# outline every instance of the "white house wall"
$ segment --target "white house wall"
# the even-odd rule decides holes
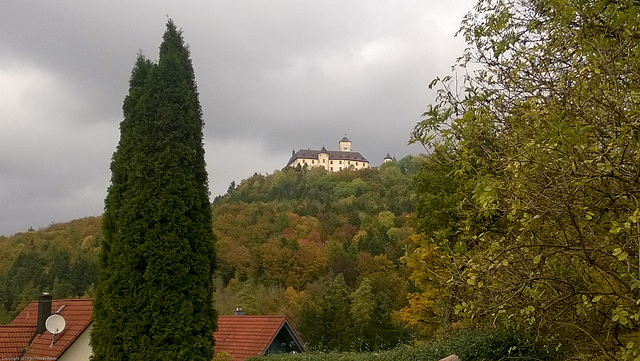
[[[89,361],[92,351],[90,344],[90,335],[92,328],[92,324],[85,329],[69,347],[56,361]]]

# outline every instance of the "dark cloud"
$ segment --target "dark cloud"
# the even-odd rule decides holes
[[[110,175],[109,162],[117,143],[122,101],[127,91],[130,72],[139,50],[154,61],[168,15],[182,28],[191,49],[205,120],[205,143],[212,196],[225,192],[232,179],[237,183],[255,173],[269,173],[284,166],[293,149],[326,147],[337,150],[337,143],[346,133],[355,148],[377,166],[387,152],[399,158],[422,151],[418,146],[407,147],[409,133],[434,95],[426,89],[431,78],[446,73],[464,45],[453,37],[464,14],[472,8],[473,0],[460,2],[424,1],[299,1],[279,0],[266,2],[241,0],[170,2],[113,1],[100,3],[80,1],[32,2],[8,0],[0,14],[0,194],[0,234],[8,234],[57,222],[101,213]]]

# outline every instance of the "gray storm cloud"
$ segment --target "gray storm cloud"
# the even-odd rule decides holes
[[[426,86],[434,76],[450,73],[450,67],[465,45],[454,35],[463,16],[474,6],[473,1],[344,1],[189,1],[178,4],[168,1],[155,2],[152,7],[141,1],[84,2],[80,1],[34,2],[8,0],[0,14],[0,205],[0,234],[6,235],[76,218],[101,214],[110,176],[109,161],[118,141],[122,101],[127,91],[130,72],[138,51],[155,60],[168,14],[184,32],[185,40],[190,44],[205,121],[205,144],[212,196],[224,193],[232,179],[237,182],[256,173],[269,173],[284,166],[293,148],[337,148],[337,142],[347,133],[355,149],[365,155],[375,167],[387,152],[399,158],[422,151],[420,147],[407,145],[409,133],[433,97]]]

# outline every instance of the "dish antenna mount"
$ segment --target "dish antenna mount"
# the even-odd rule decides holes
[[[53,336],[52,341],[50,348],[54,346],[55,340],[55,336],[60,333],[65,329],[66,323],[65,319],[61,315],[57,314],[53,314],[47,318],[45,322],[45,326],[46,330],[50,332]]]

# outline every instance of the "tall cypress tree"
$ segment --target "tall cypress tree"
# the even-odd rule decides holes
[[[94,306],[94,321],[91,339],[94,360],[211,360],[213,352],[213,332],[216,327],[216,315],[213,305],[215,253],[203,144],[203,122],[192,63],[181,33],[170,19],[163,39],[157,64],[139,55],[131,75],[129,93],[123,104],[124,119],[121,123],[121,137],[111,163],[112,179],[105,202],[103,225],[104,237],[100,259],[99,279]]]

